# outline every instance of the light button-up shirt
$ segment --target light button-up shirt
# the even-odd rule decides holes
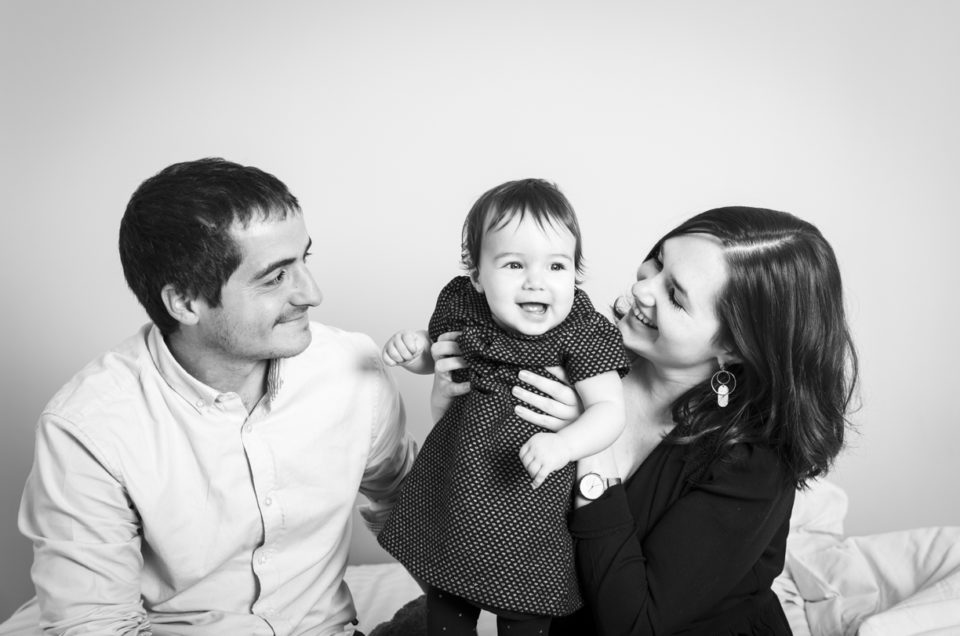
[[[369,338],[313,323],[311,345],[301,355],[271,362],[265,398],[249,414],[236,393],[220,393],[189,375],[173,357],[156,327],[149,326],[81,371],[50,402],[39,420],[35,463],[26,485],[19,519],[22,532],[35,543],[33,575],[43,627],[56,634],[148,634],[279,636],[307,634],[321,636],[345,633],[356,616],[343,576],[350,542],[351,520],[358,490],[371,501],[361,514],[374,531],[382,525],[417,449],[404,430],[403,406],[394,383],[380,362],[378,350]]]

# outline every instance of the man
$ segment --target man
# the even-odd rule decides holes
[[[172,165],[144,182],[132,196],[120,226],[120,252],[125,278],[153,322],[85,368],[54,397],[40,417],[35,461],[24,491],[19,520],[21,531],[33,541],[36,601],[21,609],[0,633],[224,635],[349,634],[356,616],[342,575],[346,566],[352,509],[359,489],[372,503],[360,513],[375,532],[382,523],[415,456],[415,445],[404,431],[403,404],[370,338],[310,322],[307,313],[322,297],[306,263],[311,244],[297,200],[278,179],[259,170],[216,158]],[[29,631],[4,631],[31,624]]]

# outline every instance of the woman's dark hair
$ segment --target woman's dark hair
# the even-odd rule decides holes
[[[213,307],[220,306],[222,287],[241,263],[242,255],[230,232],[235,223],[245,227],[254,219],[285,218],[291,214],[300,214],[299,204],[284,184],[275,177],[256,168],[243,166],[216,157],[173,164],[142,183],[131,197],[121,222],[119,236],[120,257],[126,281],[151,319],[165,336],[175,332],[180,324],[168,313],[161,297],[161,291],[168,283],[186,295],[202,298]]]
[[[725,457],[735,444],[743,442],[763,443],[779,450],[781,462],[797,486],[827,472],[843,446],[847,418],[858,376],[858,360],[845,317],[840,273],[833,249],[815,226],[788,213],[759,208],[731,207],[710,210],[693,217],[662,237],[646,258],[657,256],[663,243],[674,236],[702,233],[720,240],[728,270],[728,280],[718,294],[716,310],[721,325],[718,340],[740,359],[726,368],[736,376],[736,390],[730,395],[728,407],[720,409],[709,381],[699,384],[682,395],[673,405],[673,416],[678,425],[670,439],[678,443],[708,444],[710,454]]]
[[[530,214],[541,228],[551,225],[569,230],[575,239],[574,265],[577,275],[582,274],[582,238],[576,215],[571,204],[555,185],[541,179],[532,178],[507,182],[488,190],[474,203],[464,223],[462,231],[461,262],[466,269],[475,270],[479,264],[483,236],[489,230],[501,227],[518,215],[523,219],[525,215]]]

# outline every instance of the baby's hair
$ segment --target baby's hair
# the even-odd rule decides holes
[[[549,225],[557,229],[566,228],[575,238],[574,264],[578,278],[582,273],[582,242],[580,229],[574,209],[556,185],[541,179],[531,178],[507,182],[488,190],[475,202],[464,223],[462,233],[461,262],[465,268],[472,271],[476,269],[479,263],[483,235],[488,231],[502,227],[519,215],[521,220],[529,213],[542,229]]]

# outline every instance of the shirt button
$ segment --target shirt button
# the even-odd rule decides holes
[[[204,401],[202,400],[197,400],[195,404],[197,408],[200,408],[204,406]]]
[[[247,433],[251,433],[252,431],[252,425],[250,424],[248,424],[244,426],[244,431]]]
[[[264,503],[266,506],[270,506],[272,503],[272,498],[268,496],[267,496],[264,501]]]
[[[262,565],[267,563],[268,557],[265,555],[261,555],[259,558],[259,563]]]

